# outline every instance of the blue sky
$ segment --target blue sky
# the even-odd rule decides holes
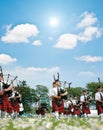
[[[60,80],[69,82],[73,82],[71,86],[76,87],[80,86],[85,88],[86,83],[90,82],[97,81],[97,77],[103,78],[102,65],[103,67],[103,14],[102,16],[103,8],[102,10],[103,1],[93,0],[0,0],[0,64],[3,68],[5,74],[9,73],[13,75],[17,75],[20,80],[26,80],[28,85],[35,88],[35,85],[40,84],[46,85],[47,87],[51,87],[53,80],[53,75],[59,72],[60,74]]]

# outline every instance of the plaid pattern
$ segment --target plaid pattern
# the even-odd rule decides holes
[[[82,110],[83,114],[90,114],[91,112],[90,113],[90,108],[89,104],[87,104],[83,103],[82,106]]]
[[[60,113],[64,113],[64,103],[62,99],[62,103],[61,106],[57,106],[56,100],[57,101],[55,98],[52,102],[52,110],[53,112],[58,111]]]
[[[98,113],[99,114],[103,113],[103,105],[102,107],[103,104],[101,102],[97,101],[97,105],[96,106]]]
[[[7,113],[12,113],[13,111],[13,109],[11,103],[8,99],[8,97],[3,97],[3,109],[2,107],[3,111],[9,112]]]
[[[14,106],[12,106],[14,111],[17,112],[21,111],[20,110],[20,107],[18,101],[16,100],[15,99]]]

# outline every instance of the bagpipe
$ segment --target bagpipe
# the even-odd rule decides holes
[[[15,94],[16,100],[17,98],[18,103],[22,103],[22,101],[20,97],[20,95],[16,90]]]
[[[74,107],[75,105],[75,109],[78,110],[80,109],[81,104],[80,100],[76,100],[76,104],[72,106]]]
[[[90,100],[92,96],[92,92],[89,92],[87,95],[87,101],[91,102],[91,100]]]
[[[92,100],[92,92],[89,92],[85,98],[84,96],[84,103],[83,104],[85,109],[89,109],[89,106]]]

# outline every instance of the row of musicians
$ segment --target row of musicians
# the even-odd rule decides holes
[[[17,91],[15,89],[12,85],[8,86],[10,85],[6,84],[2,81],[2,77],[0,77],[0,118],[2,116],[2,112],[4,117],[6,117],[9,113],[10,115],[17,114],[20,112],[20,104],[22,103],[21,100],[21,94]]]
[[[82,114],[86,116],[91,113],[90,108],[90,102],[92,101],[92,97],[90,95],[88,98],[87,91],[86,93],[85,89],[80,97],[80,102],[77,102],[77,98],[76,96],[72,99],[71,99],[68,101],[61,98],[68,94],[67,92],[62,93],[64,94],[59,95],[58,93],[58,89],[59,89],[61,84],[59,80],[57,80],[56,82],[55,80],[55,84],[52,88],[50,92],[50,96],[52,100],[52,111],[55,112],[55,116],[59,117],[57,116],[62,113],[65,114],[81,115]],[[101,118],[103,118],[103,98],[102,87],[98,87],[98,89],[96,93],[95,92],[96,107],[97,111]]]

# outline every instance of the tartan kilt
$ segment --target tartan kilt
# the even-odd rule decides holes
[[[43,115],[45,115],[45,109],[43,108],[40,109],[40,114]]]
[[[73,109],[72,105],[69,105],[68,111],[68,115],[71,114],[72,114],[72,109]]]
[[[4,97],[0,96],[0,111],[3,107],[3,98]]]
[[[36,110],[36,112],[39,116],[39,114],[44,115],[45,115],[45,109],[43,108],[38,108],[40,109]]]
[[[80,115],[81,114],[80,107],[75,105],[74,106],[73,114],[76,115]]]
[[[0,104],[0,111],[3,107],[3,104]]]
[[[3,109],[2,107],[3,111],[9,112],[7,113],[12,113],[13,111],[13,109],[11,103],[8,98],[9,97],[4,96],[3,99]]]
[[[61,106],[58,106],[57,103],[58,99],[53,99],[52,102],[52,110],[53,112],[58,111],[60,113],[64,113],[64,102],[65,101],[61,100],[62,102]]]
[[[20,108],[19,104],[17,100],[15,100],[14,103],[13,107],[12,105],[14,112],[20,112]]]
[[[67,115],[68,115],[68,111],[66,110],[64,110],[64,114]]]
[[[90,105],[88,104],[83,103],[82,106],[82,110],[83,114],[86,113],[86,114],[90,114],[91,113],[90,110]]]
[[[102,103],[97,101],[96,106],[98,113],[98,115],[102,113],[103,113],[103,105],[102,107],[103,104]]]

